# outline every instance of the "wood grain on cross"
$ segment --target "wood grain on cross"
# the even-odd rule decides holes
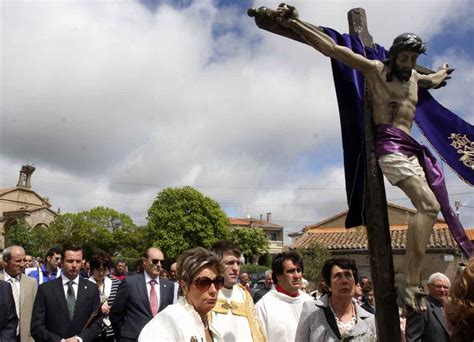
[[[379,341],[401,341],[400,323],[398,309],[396,302],[396,293],[394,287],[394,271],[391,247],[391,241],[388,218],[386,197],[384,187],[383,176],[378,166],[374,150],[374,128],[370,103],[369,93],[366,85],[364,96],[364,107],[365,129],[364,135],[365,143],[365,190],[364,203],[371,275],[375,294],[377,335]],[[275,21],[276,12],[266,8],[260,8],[259,10],[249,9],[248,13],[250,17],[255,17],[255,21],[258,27],[276,34],[307,44],[302,38],[292,31],[282,26]],[[373,47],[373,40],[368,30],[365,10],[361,8],[349,10],[348,17],[350,34],[359,36],[365,47]],[[417,65],[417,71],[425,74],[434,72],[426,68]],[[309,24],[314,28],[322,31],[322,28]]]

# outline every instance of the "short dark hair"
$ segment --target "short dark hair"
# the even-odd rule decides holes
[[[93,271],[102,267],[108,269],[110,269],[112,262],[110,256],[104,251],[100,251],[91,257],[89,263],[91,271]]]
[[[62,250],[61,253],[61,257],[63,261],[65,256],[66,251],[72,251],[77,252],[79,251],[83,253],[83,251],[82,246],[78,245],[65,245]]]
[[[389,59],[395,59],[401,51],[407,51],[414,52],[418,54],[425,54],[427,49],[425,44],[419,36],[413,33],[402,33],[395,38],[389,50]]]
[[[413,33],[402,33],[395,38],[392,45],[389,50],[388,55],[388,59],[383,62],[384,64],[388,66],[390,70],[387,72],[386,79],[387,82],[391,82],[393,79],[393,73],[399,53],[403,51],[408,51],[413,52],[418,54],[425,54],[427,49],[425,44],[419,36]]]
[[[124,263],[127,264],[126,260],[123,258],[119,258],[116,262],[116,264],[120,263]]]
[[[60,254],[60,256],[62,252],[61,248],[57,247],[54,247],[50,248],[46,254],[45,261],[48,257],[52,257],[56,254]]]
[[[272,277],[274,284],[278,284],[277,276],[282,275],[284,271],[284,267],[283,265],[286,260],[290,260],[296,265],[300,267],[303,273],[304,268],[304,264],[303,259],[297,252],[293,251],[288,251],[290,252],[285,252],[277,254],[274,258],[272,264]]]
[[[322,276],[325,282],[330,289],[331,287],[331,271],[333,266],[337,266],[342,269],[351,270],[355,280],[355,284],[358,284],[359,281],[358,277],[358,273],[355,261],[353,259],[345,258],[332,258],[325,261],[322,270]]]
[[[221,241],[217,242],[211,246],[210,251],[216,255],[219,259],[223,258],[224,254],[228,253],[232,254],[238,258],[242,257],[241,256],[241,251],[237,245],[234,242],[226,240]]]

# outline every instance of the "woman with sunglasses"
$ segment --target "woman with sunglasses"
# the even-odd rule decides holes
[[[203,248],[199,247],[183,252],[177,259],[177,276],[180,286],[181,296],[176,304],[168,306],[151,320],[142,330],[139,337],[139,342],[164,341],[175,341],[208,342],[223,341],[223,339],[208,322],[207,314],[216,304],[218,292],[224,284],[224,279],[220,276],[219,261],[211,252]]]

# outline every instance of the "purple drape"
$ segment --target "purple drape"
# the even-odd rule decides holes
[[[364,78],[359,72],[338,61],[331,59],[340,117],[343,145],[346,191],[349,209],[346,220],[346,227],[353,227],[365,223],[363,206],[364,202],[364,162],[363,158],[364,144],[364,110],[363,106],[364,90]],[[442,106],[434,100],[426,89],[419,88],[419,101],[416,113],[415,121],[429,141],[443,158],[461,177],[469,183],[474,184],[474,171],[466,166],[464,162],[459,160],[463,156],[458,153],[459,149],[455,149],[452,145],[451,133],[460,134],[470,141],[474,141],[474,131],[472,126]],[[341,34],[329,28],[325,28],[325,32],[338,44],[349,48],[356,53],[364,55],[368,58],[382,61],[387,59],[387,51],[381,46],[376,44],[374,48],[365,48],[357,36]]]

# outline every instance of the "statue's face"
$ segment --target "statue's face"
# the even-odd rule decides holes
[[[393,72],[396,77],[401,81],[405,82],[409,81],[412,74],[413,69],[416,67],[417,61],[419,54],[415,52],[407,51],[401,51],[398,55],[395,62]]]

